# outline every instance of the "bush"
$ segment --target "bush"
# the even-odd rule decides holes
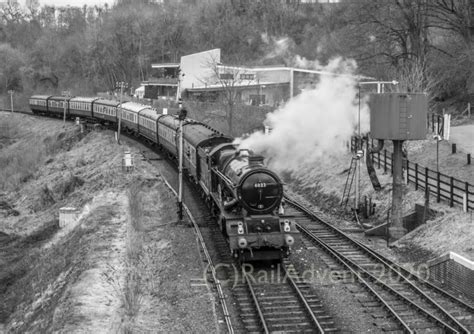
[[[38,166],[45,156],[44,145],[32,146],[28,146],[24,145],[24,146],[12,151],[6,152],[0,156],[0,190],[15,190],[21,183],[26,181],[33,176],[34,172],[37,170]]]

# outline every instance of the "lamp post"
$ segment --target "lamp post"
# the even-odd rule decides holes
[[[66,119],[67,103],[67,99],[71,96],[71,92],[68,90],[64,90],[66,91],[62,91],[62,95],[64,98],[63,107],[64,105],[63,121],[65,125]]]
[[[120,88],[119,104],[118,111],[117,111],[119,114],[118,124],[117,137],[117,141],[120,146],[120,133],[121,129],[122,111],[121,106],[122,102],[123,90],[126,88],[128,88],[128,83],[122,81],[120,82],[116,82],[116,88]]]
[[[182,201],[183,193],[183,165],[183,123],[187,115],[187,109],[181,109],[178,117],[179,121],[179,180],[178,203],[178,220],[181,221],[183,220],[183,205]]]
[[[13,115],[13,98],[14,90],[9,90],[8,93],[10,94],[11,106],[11,112]]]

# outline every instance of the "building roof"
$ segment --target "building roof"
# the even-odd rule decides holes
[[[346,76],[357,77],[359,80],[364,79],[375,79],[367,76],[359,75],[354,76],[346,74],[341,74],[325,71],[305,69],[292,67],[282,66],[275,66],[253,67],[230,66],[224,65],[218,65],[218,67],[225,69],[229,69],[239,71],[252,71],[257,72],[280,71],[285,70],[289,71],[306,73],[322,75]]]
[[[152,64],[152,68],[179,68],[180,66],[180,64],[178,63],[154,63],[156,64]]]
[[[250,88],[256,88],[264,86],[270,86],[287,85],[290,83],[286,82],[281,82],[277,83],[273,82],[264,82],[260,81],[259,83],[254,84],[236,83],[231,87],[234,88],[239,88],[243,89]],[[191,92],[210,91],[215,91],[225,89],[226,87],[221,84],[212,84],[214,85],[200,86],[201,87],[187,88],[186,90]]]

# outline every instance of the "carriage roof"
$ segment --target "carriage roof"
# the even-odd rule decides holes
[[[150,108],[150,106],[134,102],[124,102],[120,107],[120,108],[133,112],[137,113],[144,109],[149,108]]]
[[[157,119],[163,115],[159,113],[158,112],[156,109],[152,108],[149,107],[140,111],[139,115],[140,117],[144,117],[150,119],[151,119],[154,121],[159,120]]]
[[[70,102],[86,102],[91,103],[98,99],[97,97],[74,97],[72,98],[71,98]]]
[[[120,104],[118,101],[114,100],[102,99],[100,98],[93,103],[96,105],[103,105],[116,107],[117,106]]]

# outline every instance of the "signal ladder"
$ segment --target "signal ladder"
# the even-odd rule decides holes
[[[351,159],[351,163],[349,168],[347,177],[342,197],[341,204],[342,205],[344,205],[344,209],[346,207],[350,197],[350,194],[352,186],[355,176],[356,172],[357,162],[359,159],[359,157],[355,156],[354,155]]]

